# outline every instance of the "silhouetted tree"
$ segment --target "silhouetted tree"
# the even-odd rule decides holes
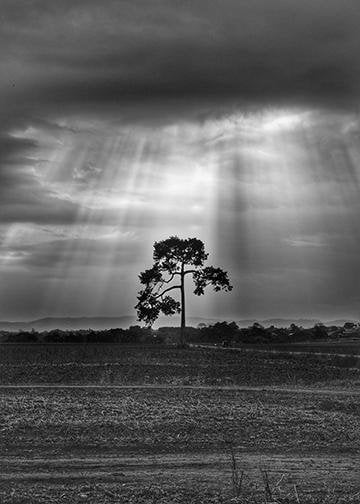
[[[227,273],[221,269],[210,266],[203,266],[208,257],[202,241],[196,238],[181,239],[176,236],[172,236],[167,239],[154,243],[153,257],[154,261],[153,267],[139,274],[140,282],[145,286],[138,294],[138,302],[136,306],[139,320],[143,320],[147,325],[152,325],[161,312],[166,315],[172,315],[176,313],[181,313],[181,330],[180,343],[183,347],[185,343],[185,276],[191,274],[195,285],[194,294],[199,296],[204,294],[204,289],[210,284],[216,292],[222,290],[228,291],[232,290]],[[180,291],[180,302],[166,294],[174,290]],[[172,283],[177,279],[176,285]]]

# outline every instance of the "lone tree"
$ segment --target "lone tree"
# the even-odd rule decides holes
[[[143,320],[148,325],[152,325],[161,312],[166,315],[172,315],[176,313],[181,313],[181,328],[180,345],[185,345],[185,275],[191,275],[195,286],[194,294],[199,296],[204,294],[205,287],[211,285],[215,291],[232,291],[227,273],[220,268],[216,268],[212,266],[203,266],[208,257],[202,241],[196,238],[181,239],[176,236],[172,236],[164,240],[154,243],[154,251],[153,256],[154,262],[153,267],[139,274],[139,278],[144,287],[138,294],[138,302],[136,306],[139,320]],[[174,290],[180,290],[180,302],[167,294]]]

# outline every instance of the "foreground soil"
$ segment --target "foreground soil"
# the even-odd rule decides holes
[[[237,473],[244,471],[242,494],[244,499],[264,499],[264,470],[272,492],[285,502],[294,497],[294,484],[305,500],[322,498],[325,503],[345,495],[352,503],[359,491],[360,405],[357,395],[325,392],[295,392],[260,390],[151,389],[113,389],[104,387],[91,389],[83,388],[1,389],[1,421],[0,502],[145,502],[227,502],[234,496],[231,452],[235,456]]]
[[[234,490],[232,486],[231,457],[225,453],[214,452],[199,455],[190,453],[118,457],[35,459],[14,458],[0,459],[1,474],[0,479],[0,495],[3,502],[16,502],[16,498],[29,499],[18,502],[202,502],[233,502]],[[324,455],[306,456],[299,454],[284,455],[274,454],[257,454],[241,452],[237,457],[238,471],[243,474],[241,501],[262,498],[264,494],[264,476],[269,486],[269,493],[275,498],[283,502],[300,495],[308,501],[321,499],[328,502],[336,498],[340,500],[342,495],[356,496],[359,477],[358,457],[344,457]]]
[[[1,355],[0,420],[0,502],[6,504],[101,503],[195,503],[298,503],[336,504],[360,502],[360,408],[358,380],[360,371],[334,359],[313,357],[307,360],[300,356],[269,355],[258,353],[192,349],[183,351],[163,348],[139,349],[81,348],[48,348],[29,350],[11,349]]]
[[[230,440],[236,449],[248,451],[296,451],[337,453],[341,452],[354,453],[360,451],[360,403],[358,395],[267,391],[246,391],[207,389],[116,389],[107,388],[91,389],[83,388],[25,389],[4,389],[0,391],[0,440],[3,455],[47,456],[89,454],[118,454],[127,451],[143,453],[162,453],[192,451],[212,451]]]

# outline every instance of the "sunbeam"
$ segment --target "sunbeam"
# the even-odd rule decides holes
[[[330,309],[329,291],[338,281],[337,271],[340,267],[339,245],[343,239],[350,246],[352,265],[359,238],[357,219],[359,185],[357,119],[351,114],[328,114],[322,110],[266,108],[252,113],[235,112],[215,119],[210,117],[202,121],[184,120],[176,124],[161,123],[155,126],[115,121],[108,117],[77,120],[63,117],[33,124],[12,133],[14,140],[31,144],[31,157],[26,172],[34,188],[28,195],[32,211],[39,204],[48,215],[43,224],[30,215],[28,223],[15,222],[4,227],[0,258],[2,270],[21,272],[36,279],[39,313],[116,313],[120,310],[130,312],[136,295],[136,278],[143,264],[149,262],[148,251],[155,240],[174,234],[181,236],[197,236],[205,242],[215,261],[231,271],[237,285],[230,304],[225,297],[194,300],[189,312],[230,316],[240,312],[256,316],[261,308],[263,315],[281,311],[285,303],[294,313],[300,302],[302,313],[320,309],[325,315]],[[350,268],[344,264],[340,269],[346,280],[350,278]],[[354,296],[353,286],[343,287],[349,297]]]

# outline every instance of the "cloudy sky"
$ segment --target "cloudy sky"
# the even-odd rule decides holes
[[[358,0],[107,0],[0,0],[0,319],[18,320],[54,315],[122,315],[134,313],[139,271],[151,266],[153,242],[175,234],[181,237],[199,237],[206,242],[210,263],[228,270],[235,288],[232,292],[188,299],[188,315],[225,318],[266,317],[272,316],[359,317],[360,187],[360,58],[360,12]]]

